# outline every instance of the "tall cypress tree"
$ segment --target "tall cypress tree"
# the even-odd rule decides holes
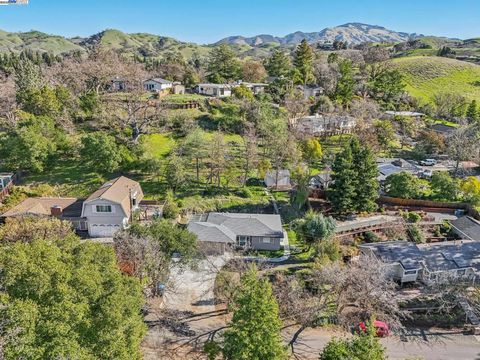
[[[353,161],[353,167],[355,172],[357,188],[354,202],[356,212],[374,212],[377,208],[376,200],[378,199],[379,183],[377,179],[379,174],[374,155],[370,148],[365,146],[362,147],[358,139],[354,138],[351,142]]]
[[[355,207],[354,201],[356,193],[357,179],[354,167],[352,149],[349,144],[341,153],[338,153],[332,167],[333,173],[332,177],[333,183],[329,190],[328,197],[333,206],[335,211],[341,214],[350,213],[354,211]]]
[[[304,86],[314,79],[313,72],[313,58],[314,56],[313,51],[305,38],[297,47],[295,51],[294,61],[294,65],[296,69],[298,76],[299,80]]]
[[[261,360],[267,359],[272,360],[286,359],[285,349],[282,343],[280,332],[281,324],[278,314],[278,306],[272,292],[271,285],[265,280],[258,279],[256,268],[252,267],[242,278],[241,284],[241,288],[235,299],[235,305],[236,307],[230,327],[225,334],[224,348],[223,350],[225,359],[234,360],[238,359]]]
[[[362,146],[357,138],[353,138],[343,151],[336,156],[332,169],[334,173],[332,177],[334,182],[330,189],[328,196],[336,212],[343,214],[358,212],[370,212],[375,211],[377,207],[376,203],[379,185],[377,180],[378,172],[374,156],[370,148]]]

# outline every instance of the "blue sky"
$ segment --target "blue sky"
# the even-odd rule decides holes
[[[243,35],[250,36],[264,33],[282,36],[298,30],[308,32],[319,31],[324,28],[350,22],[360,22],[384,26],[392,30],[464,38],[480,36],[480,0],[142,0],[30,0],[29,6],[0,6],[0,29],[8,31],[25,31],[33,29],[66,36],[87,36],[108,28],[114,28],[127,32],[147,32],[174,37],[180,40],[202,43],[209,43],[231,35]]]

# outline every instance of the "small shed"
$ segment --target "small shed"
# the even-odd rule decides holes
[[[272,188],[281,189],[279,188],[287,189],[291,188],[291,176],[290,171],[285,169],[279,170],[272,170],[267,172],[264,180],[265,184],[268,188]]]

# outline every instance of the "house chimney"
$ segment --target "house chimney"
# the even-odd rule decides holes
[[[63,210],[61,206],[55,205],[51,207],[51,216],[58,217],[62,216],[63,212]]]

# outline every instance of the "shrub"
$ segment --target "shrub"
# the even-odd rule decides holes
[[[412,241],[418,244],[425,243],[426,241],[424,234],[418,226],[414,224],[413,224],[408,227],[408,233]]]
[[[180,210],[178,206],[175,202],[171,202],[169,201],[164,205],[163,212],[163,217],[166,219],[176,219],[178,216],[180,212]]]
[[[376,233],[369,231],[365,233],[363,237],[364,241],[368,243],[372,243],[380,241],[380,239]]]
[[[253,195],[252,191],[247,188],[242,188],[237,191],[238,196],[243,197],[241,198],[246,198],[248,199],[253,197]]]
[[[415,212],[411,212],[405,211],[407,212],[402,212],[401,215],[404,219],[410,223],[416,224],[417,223],[421,221],[422,217],[421,215]]]

